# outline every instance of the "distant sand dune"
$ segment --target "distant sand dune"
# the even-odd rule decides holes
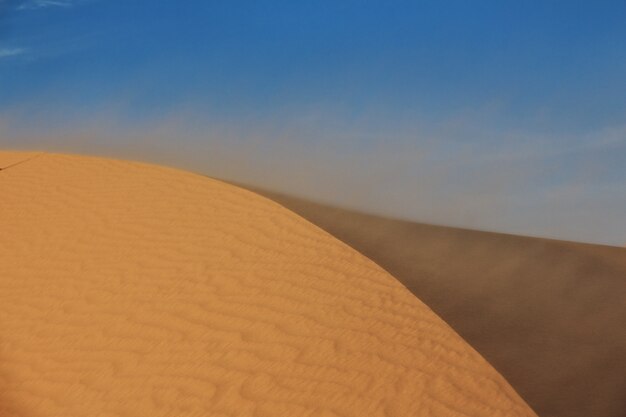
[[[0,170],[0,228],[0,416],[152,416],[531,416],[535,415],[496,371],[408,290],[371,261],[298,216],[271,201],[228,184],[176,170],[132,162],[50,154],[31,159],[2,152],[0,162],[10,168]]]
[[[255,189],[318,225],[376,262],[396,277],[447,322],[500,372],[541,417],[626,417],[626,251],[621,248],[490,233],[398,221],[335,208],[263,190]]]

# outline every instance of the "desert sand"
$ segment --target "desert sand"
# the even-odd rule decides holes
[[[499,371],[530,406],[542,417],[624,417],[626,412],[626,252],[623,248],[577,243],[435,226],[385,218],[332,207],[257,188],[253,188],[306,218],[361,252],[391,273],[449,324]]]
[[[0,223],[2,230],[0,252],[0,416],[359,416],[531,416],[535,415],[506,381],[440,318],[394,278],[370,260],[317,227],[274,202],[233,185],[173,169],[132,162],[67,155],[2,153]]]
[[[39,152],[16,152],[6,151],[0,150],[0,170],[7,169],[30,160],[37,157],[43,153]]]

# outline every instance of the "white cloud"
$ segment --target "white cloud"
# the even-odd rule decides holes
[[[26,53],[26,49],[24,48],[0,48],[0,59],[12,57],[20,55]]]
[[[23,3],[16,8],[19,10],[32,10],[51,7],[57,7],[68,8],[74,5],[77,2],[73,0],[31,0]]]

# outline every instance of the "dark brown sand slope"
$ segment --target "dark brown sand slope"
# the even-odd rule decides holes
[[[254,189],[306,218],[358,250],[390,272],[453,327],[501,373],[540,416],[626,417],[626,249],[441,227],[388,219],[330,207],[258,189]]]

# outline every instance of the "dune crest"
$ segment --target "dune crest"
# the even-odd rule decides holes
[[[0,221],[3,237],[0,244],[0,416],[440,416],[535,416],[507,382],[447,325],[397,281],[371,261],[302,218],[268,199],[228,184],[172,169],[139,163],[78,156],[47,154],[34,158],[2,152],[0,162],[10,168],[0,170]]]

